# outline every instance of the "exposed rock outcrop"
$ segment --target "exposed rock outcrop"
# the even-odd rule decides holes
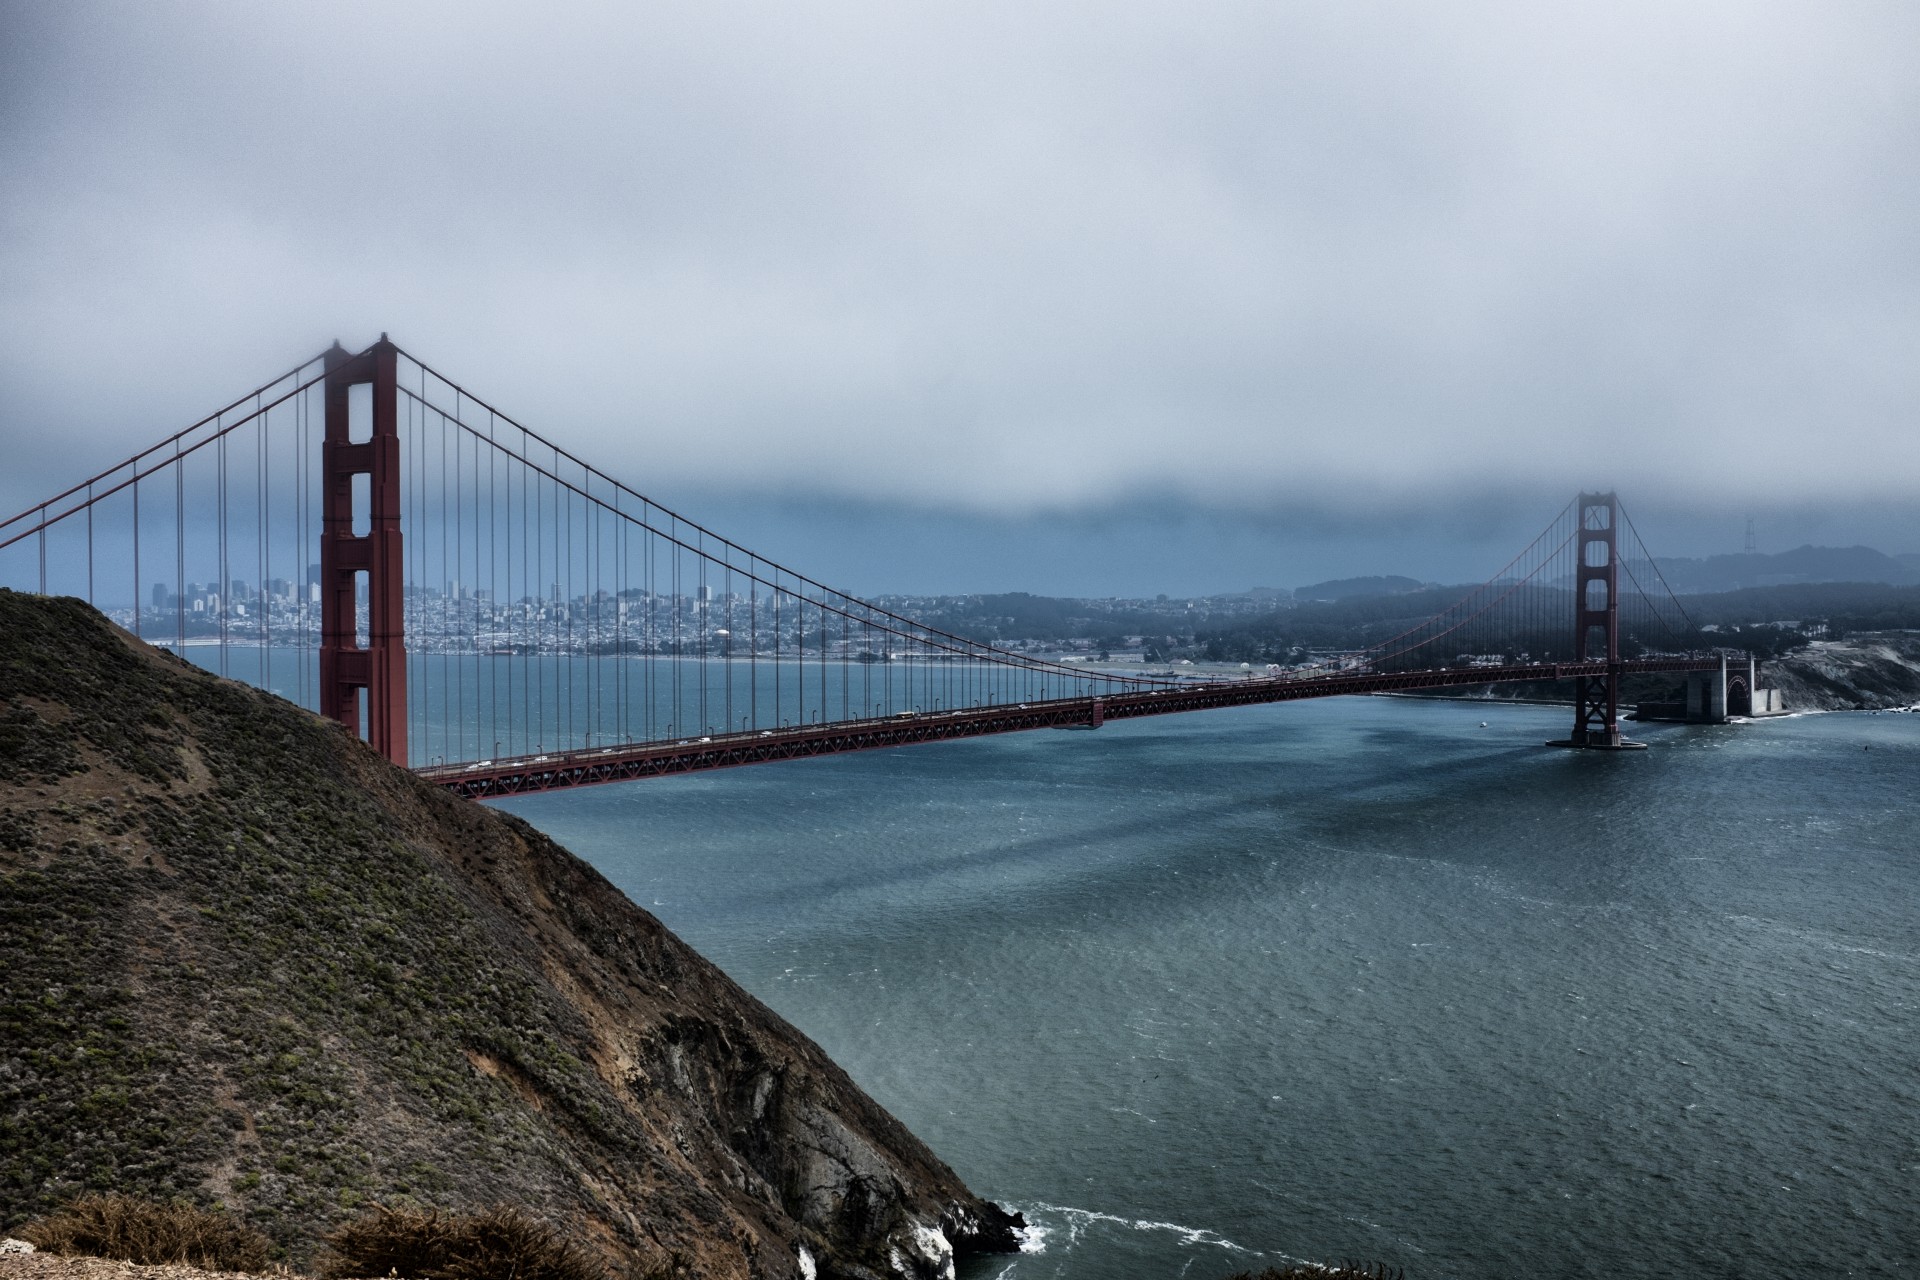
[[[1817,641],[1763,666],[1760,683],[1782,690],[1789,711],[1904,708],[1920,702],[1920,635],[1900,632],[1855,635],[1843,641]]]
[[[304,1262],[322,1231],[368,1201],[412,1200],[459,1209],[507,1200],[577,1230],[634,1271],[705,1277],[950,1276],[954,1253],[1011,1248],[1017,1220],[979,1198],[806,1038],[716,970],[588,866],[521,821],[445,795],[382,760],[338,727],[255,690],[207,675],[114,629],[83,604],[0,592],[0,1229],[84,1189],[223,1200]]]

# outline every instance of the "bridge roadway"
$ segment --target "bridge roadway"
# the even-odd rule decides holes
[[[1296,678],[1278,677],[1196,681],[1188,686],[940,711],[901,712],[894,715],[484,761],[415,768],[418,776],[467,797],[479,799],[790,759],[1046,728],[1096,727],[1108,720],[1334,696],[1411,691],[1509,682],[1563,680],[1606,675],[1608,663],[1587,662],[1437,669],[1379,673],[1362,671]],[[1719,670],[1720,658],[1676,657],[1631,660],[1616,665],[1620,675]]]

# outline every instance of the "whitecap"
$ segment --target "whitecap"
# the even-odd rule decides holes
[[[1034,1212],[1056,1215],[1065,1220],[1069,1247],[1075,1244],[1088,1229],[1096,1225],[1107,1225],[1135,1231],[1169,1233],[1175,1235],[1182,1246],[1205,1246],[1254,1257],[1263,1256],[1262,1252],[1239,1244],[1208,1229],[1170,1222],[1145,1219],[1135,1219],[1093,1210],[1039,1203],[1032,1206]]]

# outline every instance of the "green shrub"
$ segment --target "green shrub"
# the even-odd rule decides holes
[[[180,1203],[158,1203],[117,1195],[89,1195],[76,1199],[50,1215],[26,1225],[20,1234],[38,1249],[55,1254],[94,1256],[144,1264],[183,1263],[209,1270],[256,1271],[266,1264],[270,1243],[265,1237],[224,1215]]]
[[[375,1205],[373,1212],[338,1228],[325,1240],[329,1250],[320,1267],[323,1280],[397,1276],[416,1280],[606,1280],[606,1269],[591,1252],[559,1236],[550,1226],[506,1205],[464,1215],[434,1210],[394,1209]]]

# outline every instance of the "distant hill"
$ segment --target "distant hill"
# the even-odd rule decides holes
[[[460,1210],[509,1201],[604,1251],[622,1274],[704,1278],[952,1274],[949,1253],[1011,1247],[1013,1219],[979,1198],[800,1033],[751,997],[585,864],[523,822],[424,785],[334,725],[269,695],[201,672],[118,631],[81,603],[0,592],[0,1233],[83,1189],[224,1202],[305,1265],[326,1228],[372,1203],[416,1202]]]
[[[1410,578],[1390,575],[1360,577],[1328,581],[1294,589],[1293,596],[1298,603],[1323,602],[1335,602],[1353,599],[1404,594],[1420,590],[1427,585]]]
[[[1810,583],[1861,582],[1900,586],[1920,584],[1920,556],[1891,556],[1864,546],[1835,548],[1807,546],[1775,554],[1729,554],[1700,559],[1660,559],[1659,567],[1674,592],[1693,594]]]

